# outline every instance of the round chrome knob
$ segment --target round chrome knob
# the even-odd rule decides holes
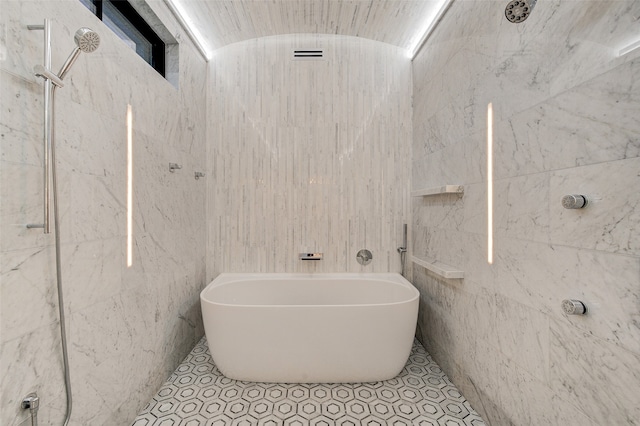
[[[578,195],[570,194],[572,195],[567,195],[562,198],[562,206],[567,209],[577,209],[584,208],[587,204],[587,198],[582,195]]]
[[[359,264],[363,265],[363,266],[368,264],[370,263],[372,259],[372,252],[366,249],[363,249],[357,252],[356,258]]]
[[[567,299],[562,301],[562,308],[565,314],[570,315],[583,315],[587,313],[587,309],[583,302],[576,300],[571,299]]]

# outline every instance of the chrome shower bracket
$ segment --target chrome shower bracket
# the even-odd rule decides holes
[[[172,174],[173,173],[176,171],[174,170],[178,170],[182,168],[182,166],[176,163],[169,163],[169,170]]]
[[[201,178],[205,177],[205,173],[204,172],[200,172],[196,171],[194,174],[195,176],[195,180],[199,180]]]
[[[64,87],[64,84],[62,80],[49,69],[41,65],[36,65],[33,70],[36,77],[40,77],[46,80],[50,80],[54,85],[60,88]]]

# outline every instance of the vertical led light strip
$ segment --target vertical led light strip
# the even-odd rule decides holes
[[[132,267],[132,244],[133,222],[133,214],[132,210],[133,206],[132,202],[133,196],[133,155],[132,146],[133,142],[132,133],[132,108],[130,104],[127,105],[127,114],[126,118],[127,126],[127,267]]]
[[[487,258],[488,264],[493,264],[493,112],[492,103],[489,103],[487,109]]]

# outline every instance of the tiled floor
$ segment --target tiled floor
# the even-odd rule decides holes
[[[357,426],[394,425],[470,425],[477,426],[484,425],[483,421],[417,341],[414,345],[409,360],[400,375],[394,379],[382,382],[353,384],[278,384],[239,382],[224,377],[213,363],[204,337],[181,364],[133,422],[133,426],[285,425],[299,426],[308,425],[327,426],[332,425]]]

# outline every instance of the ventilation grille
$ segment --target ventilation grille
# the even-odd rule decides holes
[[[324,49],[297,49],[299,50],[294,50],[293,55],[293,60],[324,60]]]

